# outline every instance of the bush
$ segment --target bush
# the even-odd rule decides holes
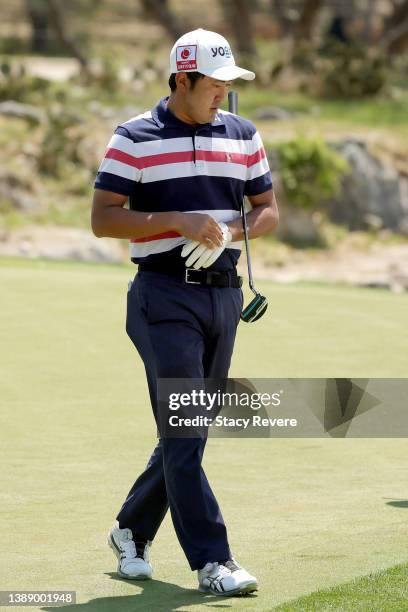
[[[62,176],[65,163],[70,162],[76,163],[79,161],[77,152],[79,144],[83,135],[78,128],[82,121],[81,117],[61,108],[58,104],[47,109],[48,120],[37,159],[38,170],[42,173],[54,176]]]
[[[386,84],[387,78],[387,70],[385,57],[355,44],[348,44],[331,42],[324,48],[324,55],[317,61],[316,66],[319,75],[321,94],[327,98],[352,98],[356,99],[374,95],[380,92]]]
[[[318,138],[311,139],[301,136],[295,139],[275,145],[278,155],[279,174],[285,200],[290,204],[304,209],[315,210],[326,200],[336,195],[340,187],[341,178],[349,169],[348,163],[322,140]]]
[[[40,103],[48,92],[50,87],[50,82],[40,77],[27,75],[23,65],[12,64],[11,62],[4,60],[0,62],[0,101],[12,100],[24,103]]]

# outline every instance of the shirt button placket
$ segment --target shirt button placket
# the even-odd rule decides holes
[[[200,159],[197,159],[196,162],[196,169],[199,169],[197,170],[203,169],[204,165],[204,161]],[[196,150],[202,150],[202,146],[200,143],[199,139],[197,139]]]

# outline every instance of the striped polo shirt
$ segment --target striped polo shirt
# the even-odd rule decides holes
[[[159,212],[178,211],[210,214],[215,220],[227,222],[240,217],[240,204],[244,196],[261,194],[273,187],[269,166],[261,138],[252,122],[234,114],[219,110],[213,122],[192,126],[178,119],[167,107],[167,96],[152,110],[133,118],[119,126],[110,140],[96,178],[95,187],[128,196],[130,210],[146,212]],[[185,262],[180,256],[181,249],[188,239],[176,232],[169,231],[164,233],[130,240],[130,255],[134,264],[162,260],[164,266],[180,267]],[[236,266],[242,247],[242,242],[232,242],[210,269],[227,270]]]

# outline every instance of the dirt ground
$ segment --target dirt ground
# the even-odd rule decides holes
[[[386,245],[375,243],[365,251],[349,246],[346,242],[331,250],[310,252],[299,250],[293,251],[280,260],[272,261],[271,256],[274,252],[272,248],[270,256],[255,258],[253,264],[255,277],[267,279],[286,283],[304,281],[335,283],[346,283],[354,285],[380,287],[388,288],[395,292],[401,292],[408,289],[408,244]],[[245,270],[245,258],[240,263],[241,271]]]
[[[331,283],[346,283],[354,285],[386,287],[397,293],[408,289],[408,244],[383,244],[375,242],[363,248],[355,244],[356,239],[352,235],[333,249],[312,251],[308,250],[292,249],[280,243],[268,244],[263,242],[251,243],[253,271],[255,278],[271,280],[284,283],[307,281]],[[0,236],[0,257],[20,257],[117,263],[128,261],[127,241],[108,239],[98,239],[90,232],[80,229],[51,226],[28,226],[11,232],[4,232]],[[243,275],[247,275],[245,254],[243,253],[238,267]]]

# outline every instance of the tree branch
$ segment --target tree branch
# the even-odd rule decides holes
[[[61,44],[64,47],[70,52],[72,56],[76,58],[80,64],[81,68],[84,72],[89,73],[89,65],[88,61],[73,38],[69,33],[66,25],[62,8],[58,0],[47,0],[49,12],[50,21]]]
[[[160,24],[170,36],[172,39],[177,39],[188,30],[184,24],[179,21],[169,6],[167,0],[142,0],[141,2],[146,15],[152,18]]]
[[[405,0],[403,3],[396,6],[394,6],[394,12],[385,20],[384,27],[385,32],[393,30],[397,27],[404,21],[408,18],[408,0]]]
[[[311,36],[313,27],[322,5],[322,0],[305,0],[301,14],[299,20],[296,25],[295,30],[295,38],[299,40],[309,39]]]
[[[408,48],[408,15],[405,20],[393,29],[386,32],[380,42],[380,46],[385,49],[391,54],[397,54],[403,51]]]
[[[248,57],[252,57],[256,56],[256,49],[253,37],[252,12],[254,9],[254,2],[250,0],[222,0],[221,2],[226,19],[230,23],[235,36],[238,51]]]

